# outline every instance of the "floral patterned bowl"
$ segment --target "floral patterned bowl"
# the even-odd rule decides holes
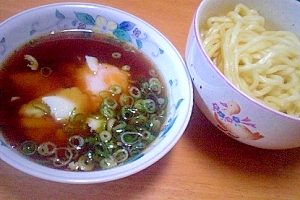
[[[61,31],[73,29],[83,29],[108,34],[122,41],[130,43],[143,52],[154,62],[165,80],[168,93],[169,105],[167,119],[163,129],[159,135],[149,147],[139,155],[125,164],[106,170],[87,172],[77,172],[65,171],[46,167],[27,159],[14,150],[6,140],[0,135],[0,158],[12,166],[24,172],[40,178],[58,182],[71,183],[87,183],[104,182],[119,179],[131,175],[140,171],[151,165],[167,154],[180,138],[188,124],[191,113],[193,97],[192,84],[183,60],[179,53],[174,47],[163,35],[150,25],[138,18],[125,12],[109,7],[94,4],[72,3],[61,3],[42,6],[25,11],[8,19],[0,24],[0,58],[2,62],[6,56],[20,45],[29,40],[55,31]]]
[[[230,0],[226,1],[212,0],[203,0],[195,13],[188,36],[186,50],[186,61],[193,83],[195,89],[194,98],[198,106],[209,120],[222,131],[229,136],[239,141],[252,146],[269,149],[282,149],[300,147],[300,119],[275,111],[253,99],[249,97],[238,89],[229,81],[224,76],[213,63],[205,51],[200,37],[201,33],[199,26],[205,23],[208,18],[212,16],[219,16],[224,15],[233,9],[237,4],[242,3],[251,9],[257,10],[266,20],[266,27],[271,28],[273,24],[277,29],[290,31],[300,37],[300,21],[298,15],[298,11],[300,8],[300,3],[295,0],[282,0],[275,3],[271,0],[262,1],[260,0]]]

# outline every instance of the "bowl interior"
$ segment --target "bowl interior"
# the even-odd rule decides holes
[[[1,62],[16,48],[25,42],[36,37],[58,31],[84,29],[90,31],[96,29],[102,33],[114,35],[117,39],[127,42],[134,46],[146,55],[153,61],[160,72],[166,84],[168,94],[169,104],[167,120],[163,130],[155,141],[141,154],[125,164],[109,170],[82,173],[78,172],[67,172],[48,168],[32,162],[28,160],[12,149],[2,136],[0,139],[0,158],[16,168],[22,171],[40,178],[61,182],[74,183],[84,183],[101,182],[114,180],[131,175],[151,165],[165,155],[175,144],[183,133],[188,123],[192,107],[192,89],[190,79],[183,60],[178,52],[170,42],[158,31],[150,25],[142,20],[128,13],[109,7],[95,4],[69,3],[61,3],[57,4],[52,4],[30,9],[12,17],[0,24],[0,56]],[[109,24],[111,22],[117,23],[117,27],[110,29]],[[98,16],[106,23],[100,25],[97,21]]]
[[[262,1],[256,0],[230,0],[226,1],[210,0],[204,0],[200,5],[197,10],[195,15],[197,24],[203,25],[209,17],[216,16],[224,15],[230,11],[234,9],[237,4],[241,3],[245,5],[251,9],[255,9],[264,17],[266,21],[265,25],[267,30],[285,30],[290,31],[300,37],[300,27],[296,24],[300,24],[300,20],[298,16],[299,5],[299,1],[295,0],[287,0],[277,1],[275,4],[273,0],[266,0]],[[199,32],[196,33],[199,34]]]

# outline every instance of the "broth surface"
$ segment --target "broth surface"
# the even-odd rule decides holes
[[[1,93],[0,110],[0,123],[4,137],[16,150],[25,141],[33,141],[38,145],[45,142],[49,142],[53,143],[58,147],[67,145],[69,136],[76,135],[84,137],[96,134],[87,126],[78,132],[75,131],[63,138],[57,134],[57,130],[63,129],[64,124],[54,119],[51,115],[47,114],[37,121],[33,118],[26,118],[25,123],[23,118],[19,114],[22,105],[27,104],[37,99],[62,89],[77,87],[87,96],[93,95],[86,88],[85,76],[78,75],[86,68],[86,55],[97,58],[99,63],[105,63],[117,67],[121,70],[122,66],[130,66],[129,76],[129,87],[154,77],[148,71],[155,71],[155,76],[162,84],[163,82],[153,63],[141,52],[125,43],[103,35],[83,32],[65,32],[42,36],[42,37],[28,42],[12,53],[3,64],[0,74],[0,89]],[[39,62],[39,69],[43,68],[48,72],[50,69],[51,73],[48,77],[42,76],[40,72],[31,70],[28,66],[28,60],[24,59],[24,55],[31,55]],[[97,111],[93,102],[90,99],[87,108],[93,115]],[[111,55],[117,53],[122,56],[119,59]],[[166,96],[165,90],[162,95]],[[32,135],[31,131],[37,132]],[[88,152],[85,148],[84,153]]]

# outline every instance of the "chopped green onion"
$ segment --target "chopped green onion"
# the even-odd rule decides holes
[[[141,90],[146,91],[148,90],[149,86],[149,82],[143,82],[141,85]]]
[[[138,142],[142,139],[143,135],[137,132],[124,132],[123,134],[122,132],[120,139],[121,137],[121,141],[125,144],[129,144],[130,145]]]
[[[137,98],[141,98],[141,91],[139,90],[140,89],[134,86],[132,86],[131,88],[130,86],[129,92],[132,97]]]
[[[140,127],[145,125],[148,119],[145,115],[139,115],[130,119],[130,124],[137,126],[141,126]]]
[[[80,170],[85,171],[90,171],[94,169],[95,165],[94,161],[85,155],[81,155],[83,156],[80,156],[76,164]]]
[[[117,108],[118,104],[114,98],[110,97],[106,97],[104,100],[103,105],[104,105],[111,109],[115,110]]]
[[[96,130],[97,134],[98,133],[106,129],[107,125],[107,122],[103,120],[101,120],[102,122],[101,121],[100,125]]]
[[[151,120],[149,126],[149,130],[153,131],[154,132],[159,132],[160,130],[161,125],[161,121],[156,118],[155,118]]]
[[[102,105],[100,110],[101,114],[107,118],[114,118],[116,114],[114,110],[110,108],[108,108],[110,107],[106,105]]]
[[[145,131],[142,132],[143,138],[143,140],[147,141],[149,143],[153,141],[156,137],[157,136],[152,135],[150,131],[145,130]]]
[[[147,138],[150,137],[151,133],[152,132],[146,130],[142,132],[143,138]]]
[[[105,158],[100,161],[100,163],[99,163],[101,168],[104,169],[109,169],[114,167],[117,166],[117,163],[114,158],[110,157],[112,158]]]
[[[105,158],[110,156],[111,154],[111,149],[105,144],[107,143],[101,142],[97,142],[96,144],[92,146],[94,150],[94,153],[91,152],[92,158],[93,156],[95,157],[96,155],[98,162],[101,158],[105,157]]]
[[[89,117],[90,118],[97,120],[101,120],[103,117],[104,116],[98,115],[94,115],[90,114]]]
[[[108,131],[103,131],[98,135],[100,136],[100,140],[103,142],[107,142],[111,140],[112,136],[112,134]]]
[[[128,157],[129,155],[127,150],[123,149],[120,149],[116,151],[113,155],[114,160],[118,163],[121,163],[128,159]]]
[[[112,128],[112,132],[115,133],[120,133],[124,132],[125,128],[127,124],[125,121],[117,121],[116,125]]]
[[[69,135],[73,135],[75,133],[76,129],[77,128],[73,127],[70,123],[66,124],[63,124],[62,129],[63,132]]]
[[[78,159],[79,155],[79,149],[71,148],[70,149],[72,152],[72,160],[74,160]]]
[[[40,72],[41,76],[45,78],[49,77],[52,73],[52,69],[48,67],[42,67],[40,70]]]
[[[132,50],[132,46],[127,43],[124,43],[123,48],[125,51],[131,51]]]
[[[132,106],[140,111],[143,111],[144,109],[144,99],[138,99],[138,100],[134,102],[134,106]]]
[[[131,67],[128,65],[124,65],[122,68],[123,71],[128,71],[126,72],[130,71]]]
[[[150,69],[149,71],[149,75],[153,77],[156,77],[157,75],[156,70],[154,69]]]
[[[22,143],[21,146],[21,153],[28,156],[29,155],[33,155],[37,150],[37,146],[35,142],[31,141],[26,141]]]
[[[77,149],[78,150],[82,148],[84,144],[84,140],[81,136],[75,135],[73,137],[72,135],[69,139],[69,145],[73,148]]]
[[[110,87],[109,90],[111,93],[116,94],[121,94],[122,92],[122,87],[118,86],[119,85],[114,85]]]
[[[151,99],[147,99],[142,103],[144,103],[144,107],[148,113],[154,113],[156,109],[156,105],[154,101]]]
[[[162,90],[162,85],[158,79],[156,78],[151,78],[149,81],[149,86],[150,90],[156,93],[156,94],[160,94]]]
[[[141,150],[144,149],[146,146],[147,145],[143,142],[138,142],[134,144],[133,143],[132,148],[135,149]]]
[[[112,129],[114,125],[117,120],[114,118],[112,118],[108,120],[107,125],[107,130],[111,132]]]
[[[117,85],[112,85],[108,90],[100,91],[98,99],[102,102],[99,106],[99,110],[91,113],[77,113],[75,107],[66,123],[62,125],[63,132],[67,133],[69,137],[66,147],[57,148],[52,142],[46,142],[37,147],[35,143],[28,141],[28,144],[24,143],[22,148],[25,155],[33,155],[37,150],[40,155],[49,156],[48,161],[53,162],[52,165],[56,167],[68,168],[69,170],[80,171],[89,171],[96,168],[107,169],[114,167],[125,161],[130,157],[138,155],[142,151],[156,138],[161,129],[166,117],[166,110],[168,103],[168,99],[164,96],[163,87],[157,76],[157,72],[154,69],[149,71],[152,77],[142,82],[130,81],[130,85],[124,93],[123,88]],[[34,107],[40,109],[42,114],[47,112],[50,109],[37,102],[33,102]],[[129,71],[131,66],[125,65],[122,70]],[[121,56],[121,54],[115,52],[115,56]],[[80,136],[81,134],[86,136]]]
[[[168,102],[167,98],[159,97],[161,98],[157,98],[157,102],[159,106],[159,109],[162,110],[166,108],[168,103]]]
[[[90,146],[94,146],[96,144],[97,140],[97,138],[91,137],[86,137],[85,139],[84,137],[85,144],[88,144]]]
[[[72,123],[73,122],[77,124],[84,124],[86,121],[86,116],[84,114],[80,113],[76,114],[75,114],[72,119]]]
[[[37,149],[39,154],[43,156],[50,156],[54,154],[56,150],[56,145],[54,143],[50,142],[45,142],[41,144],[37,147],[39,148]]]
[[[112,140],[105,143],[105,144],[109,150],[110,152],[114,152],[112,151],[117,148],[117,146]]]
[[[112,53],[112,58],[116,59],[120,59],[121,57],[121,53],[117,52],[113,52],[115,53]]]
[[[76,164],[78,163],[73,161],[68,164],[68,168],[73,171],[77,171],[79,168],[78,164]]]
[[[65,166],[71,161],[73,157],[73,153],[71,149],[69,148],[63,147],[59,147],[61,148],[56,148],[54,160],[53,158],[53,165],[57,167],[60,167]]]
[[[135,156],[139,154],[140,154],[140,153],[144,148],[145,150],[146,144],[142,142],[138,142],[132,145],[130,150],[129,153],[131,156]]]
[[[126,106],[122,107],[120,112],[120,116],[122,120],[127,120],[133,117],[136,110],[131,108],[125,107]]]
[[[123,106],[132,107],[134,103],[134,98],[131,96],[125,94],[121,94],[120,99],[119,97],[119,102],[121,106]]]
[[[133,148],[131,149],[130,149],[129,153],[131,157],[136,156],[139,154],[140,154],[141,150],[139,149]]]

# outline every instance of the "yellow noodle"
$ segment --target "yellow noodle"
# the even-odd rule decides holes
[[[214,16],[208,19],[205,27],[201,27],[201,36],[204,47],[211,59],[224,75],[236,86],[250,96],[275,109],[293,116],[300,117],[300,42],[296,35],[287,31],[267,31],[264,27],[265,23],[265,19],[255,10],[250,9],[242,4],[238,4],[233,11],[228,12],[225,16]]]

